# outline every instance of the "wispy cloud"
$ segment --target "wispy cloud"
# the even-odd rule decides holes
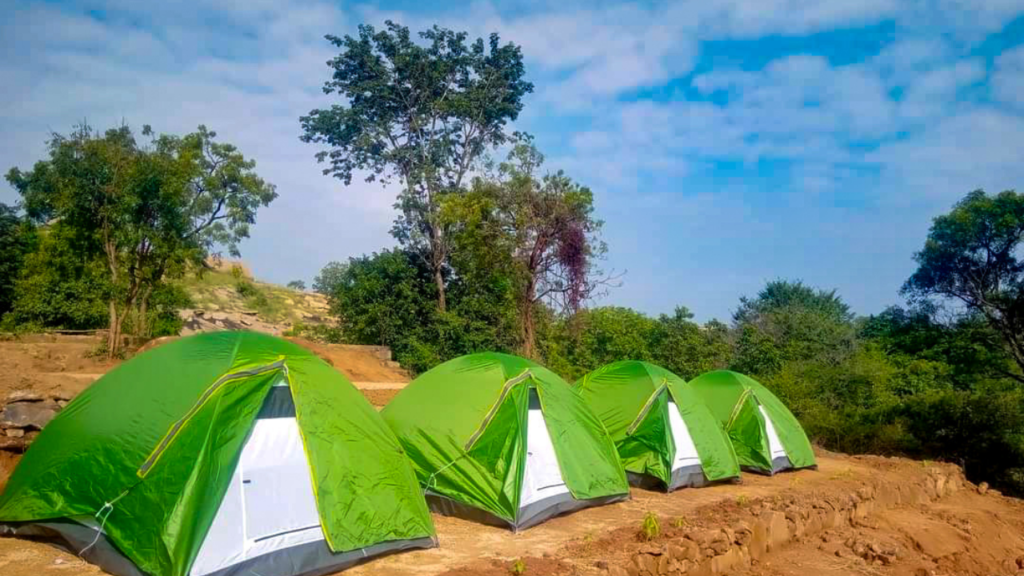
[[[1018,152],[1024,140],[1024,47],[994,50],[986,40],[1024,13],[1022,0],[727,0],[723,2],[475,2],[398,11],[386,2],[348,6],[325,1],[203,0],[193,4],[98,0],[54,4],[35,0],[15,0],[0,28],[0,119],[8,129],[0,143],[0,168],[27,166],[43,155],[46,136],[84,119],[101,128],[124,120],[182,134],[203,122],[257,160],[260,173],[279,186],[281,198],[263,213],[243,251],[259,273],[277,281],[312,277],[323,263],[387,246],[396,190],[358,182],[348,188],[321,174],[312,148],[299,142],[298,116],[331,102],[320,91],[333,50],[322,35],[353,33],[358,22],[380,24],[389,17],[418,31],[435,23],[481,36],[496,32],[523,47],[530,77],[538,86],[517,126],[535,133],[553,168],[560,168],[594,188],[612,249],[608,266],[631,271],[611,301],[658,312],[686,303],[702,318],[726,315],[738,296],[777,276],[792,276],[840,290],[860,311],[869,312],[893,300],[931,218],[969,189],[1018,187],[1024,175]],[[850,32],[878,37],[862,46],[843,46]],[[14,192],[0,187],[0,200],[12,201]],[[714,49],[731,57],[714,59]]]

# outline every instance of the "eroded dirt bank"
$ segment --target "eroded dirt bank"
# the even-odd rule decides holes
[[[566,515],[518,534],[451,518],[435,517],[441,548],[385,557],[345,572],[351,576],[387,575],[508,576],[516,559],[523,559],[526,576],[640,576],[670,574],[735,574],[747,576],[930,575],[984,575],[1019,574],[1018,562],[1024,565],[1024,503],[991,491],[981,494],[954,466],[876,457],[854,457],[820,452],[818,470],[786,473],[771,477],[745,475],[743,482],[664,494],[634,489],[631,501]],[[47,545],[0,537],[0,575],[21,576],[102,574],[99,570]],[[637,537],[642,519],[649,510],[659,517],[662,534],[648,542]]]

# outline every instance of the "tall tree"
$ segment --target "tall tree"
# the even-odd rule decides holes
[[[360,26],[358,37],[326,36],[342,52],[329,62],[333,76],[324,84],[324,93],[337,95],[344,101],[327,109],[316,109],[300,119],[304,141],[328,146],[316,158],[330,164],[323,172],[350,184],[355,172],[366,172],[366,181],[387,183],[397,176],[403,186],[396,205],[400,213],[391,232],[403,245],[419,254],[429,268],[437,288],[437,305],[442,312],[446,307],[445,273],[450,247],[447,229],[439,215],[443,196],[461,192],[467,172],[483,151],[507,141],[506,125],[522,111],[524,95],[532,91],[534,85],[524,80],[525,71],[521,49],[512,43],[501,45],[498,34],[467,44],[467,34],[436,27],[419,34],[423,44],[413,41],[408,28],[388,21],[383,31],[367,25]]]
[[[34,248],[37,243],[35,228],[28,220],[20,216],[16,208],[0,203],[0,317],[11,310],[15,297],[15,283],[19,277],[27,256]]]
[[[902,287],[903,293],[915,298],[941,297],[953,300],[982,315],[1001,336],[1020,372],[1006,374],[1024,384],[1024,266],[1020,253],[1021,242],[1024,237],[1024,196],[1013,191],[1005,191],[991,197],[981,190],[975,190],[958,202],[950,213],[934,219],[923,249],[913,256],[919,267]]]
[[[594,217],[593,194],[590,189],[577,183],[560,171],[542,176],[538,175],[544,159],[527,136],[514,146],[506,162],[499,164],[496,175],[474,180],[472,201],[487,214],[477,218],[464,218],[464,222],[479,224],[480,243],[489,250],[503,252],[511,262],[516,285],[521,334],[521,350],[524,356],[534,357],[536,335],[535,308],[543,302],[558,311],[574,314],[593,291],[606,283],[594,265],[607,249],[598,236],[603,223]],[[491,259],[497,263],[505,259],[501,253]]]
[[[180,275],[188,264],[199,265],[216,245],[223,245],[237,255],[237,242],[247,236],[258,206],[269,204],[277,195],[273,188],[253,173],[254,163],[246,159],[232,145],[213,142],[216,134],[201,126],[197,132],[181,138],[166,135],[155,138],[153,147],[141,147],[126,125],[100,133],[82,125],[68,136],[54,135],[49,146],[49,160],[38,162],[29,173],[12,169],[7,178],[22,195],[29,210],[38,217],[53,217],[70,236],[84,239],[78,243],[84,260],[91,257],[90,248],[100,253],[108,272],[109,307],[108,350],[111,355],[119,354],[125,321],[133,314],[136,334],[145,336],[148,301],[166,277]],[[142,134],[149,136],[152,132],[147,125]]]

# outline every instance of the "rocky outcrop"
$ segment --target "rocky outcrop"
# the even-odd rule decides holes
[[[16,390],[8,395],[0,412],[0,450],[23,452],[43,427],[52,420],[61,409],[66,406],[70,398],[60,394],[46,396],[29,390]]]
[[[903,504],[925,504],[960,490],[966,483],[959,469],[934,469],[923,481],[902,484],[882,483],[846,494],[829,494],[819,498],[802,500],[777,498],[751,502],[728,527],[709,529],[681,529],[665,536],[657,543],[646,543],[639,546],[626,565],[608,567],[609,576],[670,576],[723,574],[755,565],[766,555],[791,543],[818,536],[822,541],[822,547],[831,545],[836,556],[856,557],[868,564],[886,566],[895,562],[902,552],[898,546],[857,536],[839,540],[832,536],[836,528],[847,526],[857,527],[877,510],[890,508]]]

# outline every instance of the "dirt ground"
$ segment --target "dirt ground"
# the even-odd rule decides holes
[[[397,576],[508,576],[516,559],[524,560],[527,576],[604,576],[617,567],[630,566],[629,559],[639,551],[669,541],[688,531],[727,526],[738,517],[755,515],[773,505],[798,507],[821,501],[838,501],[880,486],[923,486],[939,469],[950,478],[960,475],[952,467],[906,460],[819,453],[819,468],[768,477],[746,474],[741,483],[682,490],[669,494],[633,489],[631,500],[562,516],[518,534],[453,518],[435,516],[440,548],[399,554],[372,561],[344,572],[348,576],[392,575]],[[723,572],[747,576],[834,576],[845,575],[940,576],[1018,574],[1018,557],[1024,565],[1024,502],[989,492],[983,495],[969,485],[952,494],[932,500],[903,502],[811,536],[801,537],[759,559],[751,567]],[[0,574],[7,576],[75,576],[103,573],[74,556],[41,543],[0,537]],[[650,543],[641,543],[637,536],[642,519],[649,510],[661,517],[662,535]],[[858,556],[857,548],[891,550],[892,558],[885,564]]]
[[[635,561],[647,551],[655,553],[703,530],[717,530],[741,523],[756,524],[781,510],[793,519],[813,508],[849,508],[865,491],[914,489],[897,504],[873,507],[872,513],[850,518],[814,534],[799,535],[746,566],[723,572],[749,576],[855,575],[931,576],[1024,574],[1024,516],[1024,502],[992,493],[982,494],[971,485],[941,497],[921,498],[922,486],[930,486],[936,477],[960,479],[960,472],[952,466],[878,457],[853,457],[819,451],[819,468],[769,477],[747,474],[737,483],[682,490],[669,494],[634,489],[630,501],[581,511],[552,520],[518,534],[457,519],[434,516],[440,547],[381,558],[345,572],[351,576],[507,576],[518,559],[525,565],[524,576],[636,576]],[[0,354],[7,369],[0,373],[0,400],[13,390],[26,389],[46,394],[75,394],[115,364],[89,356],[98,344],[94,337],[34,336],[0,343]],[[368,349],[314,345],[310,347],[351,378],[376,407],[383,406],[405,384],[405,375]],[[98,569],[48,545],[19,539],[0,538],[0,576],[73,576],[102,573]],[[651,543],[638,541],[640,523],[649,511],[659,516],[663,533]],[[0,450],[0,488],[19,457]]]

